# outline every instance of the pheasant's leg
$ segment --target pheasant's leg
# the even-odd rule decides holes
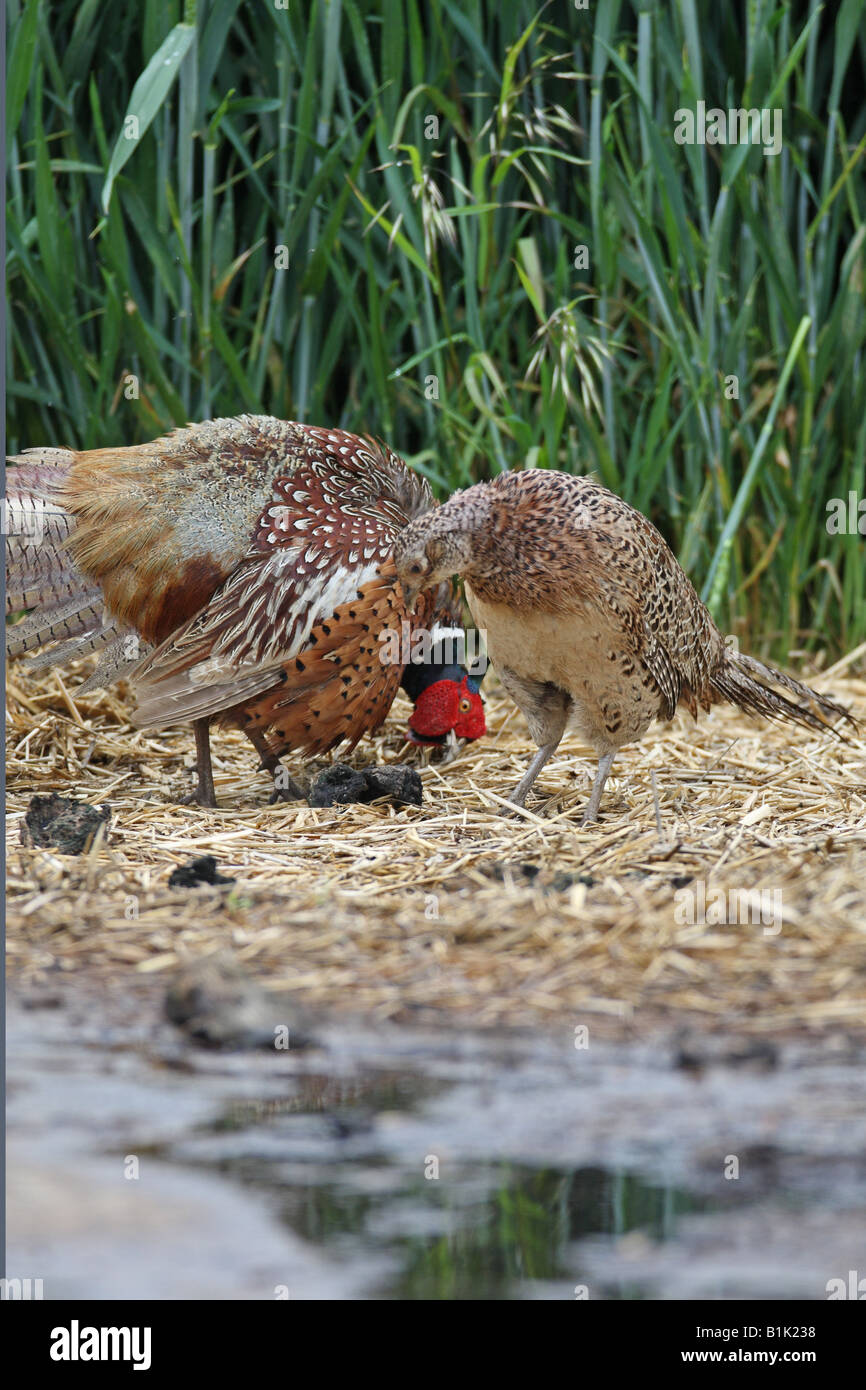
[[[245,732],[255,748],[261,760],[261,769],[270,772],[274,782],[274,788],[268,804],[275,804],[281,801],[291,802],[305,799],[305,792],[290,776],[280,762],[278,756],[269,750],[262,734],[256,729],[246,729]]]
[[[509,799],[512,804],[519,807],[523,807],[528,793],[545,763],[557,749],[560,739],[541,746],[533,757],[526,772],[518,784]]]
[[[193,721],[196,747],[197,788],[191,799],[204,807],[215,808],[217,804],[214,785],[209,737],[210,717],[203,717]]]
[[[518,784],[510,799],[518,808],[522,806],[540,771],[561,742],[572,710],[572,698],[568,692],[552,683],[538,681],[518,674],[507,666],[498,667],[500,679],[507,692],[524,713],[532,736],[539,749],[533,757],[525,774]]]
[[[585,826],[596,821],[602,793],[615,756],[615,752],[611,752],[600,757],[597,771],[590,798],[580,825]]]

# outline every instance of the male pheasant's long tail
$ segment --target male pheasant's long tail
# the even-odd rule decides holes
[[[833,726],[841,720],[856,728],[858,723],[842,705],[791,677],[749,656],[726,649],[724,661],[710,678],[710,683],[716,694],[747,712],[770,719],[794,722],[811,729],[831,732],[844,739],[844,735]],[[797,696],[796,703],[780,693],[772,686],[779,686]]]
[[[56,496],[59,486],[70,470],[74,457],[69,451],[41,449],[9,458],[19,466],[7,473],[6,519],[6,614],[40,606],[46,610],[68,606],[73,599],[93,587],[76,569],[63,547],[73,527],[73,519],[58,502]],[[34,640],[22,645],[14,644],[19,652],[40,645]],[[24,633],[16,629],[16,638],[23,639]]]
[[[27,663],[30,670],[56,664],[106,648],[97,669],[81,689],[87,691],[117,679],[123,668],[144,655],[145,647],[105,613],[100,587],[80,571],[64,546],[75,526],[75,520],[59,501],[62,485],[75,462],[75,454],[66,449],[37,448],[7,460],[17,466],[7,472],[6,521],[6,617],[26,609],[33,610],[24,619],[6,627],[6,650],[9,657],[35,653]],[[60,641],[44,653],[41,648]]]

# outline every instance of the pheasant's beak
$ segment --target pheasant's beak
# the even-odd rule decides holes
[[[435,735],[423,735],[416,732],[410,726],[406,732],[407,741],[417,746],[444,746],[447,741],[447,734]]]
[[[416,610],[420,591],[420,586],[416,584],[414,585],[408,580],[403,580],[402,585],[404,599],[407,609],[410,614],[414,614]]]

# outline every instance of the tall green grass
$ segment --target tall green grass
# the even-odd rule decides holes
[[[444,492],[511,466],[533,465],[594,473],[657,521],[726,628],[757,649],[820,648],[834,654],[866,639],[866,562],[862,535],[827,533],[827,501],[866,491],[866,0],[819,4],[606,3],[579,10],[562,0],[540,9],[526,0],[312,0],[306,5],[207,0],[109,7],[98,0],[10,0],[7,105],[10,448],[57,441],[85,447],[134,442],[187,420],[251,410],[383,434]],[[781,107],[785,146],[776,158],[750,146],[677,146],[673,113],[701,99],[711,106]]]

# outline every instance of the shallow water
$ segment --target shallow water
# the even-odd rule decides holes
[[[507,1036],[368,1027],[332,1020],[321,1031],[323,1046],[305,1053],[217,1053],[199,1049],[162,1020],[157,993],[86,995],[65,980],[48,1008],[44,994],[11,1001],[8,1036],[9,1110],[8,1276],[42,1278],[45,1297],[321,1299],[826,1298],[826,1281],[863,1266],[866,1244],[866,1113],[861,1052],[841,1039],[750,1051],[707,1039],[631,1044],[594,1043],[576,1052],[570,1034]]]

